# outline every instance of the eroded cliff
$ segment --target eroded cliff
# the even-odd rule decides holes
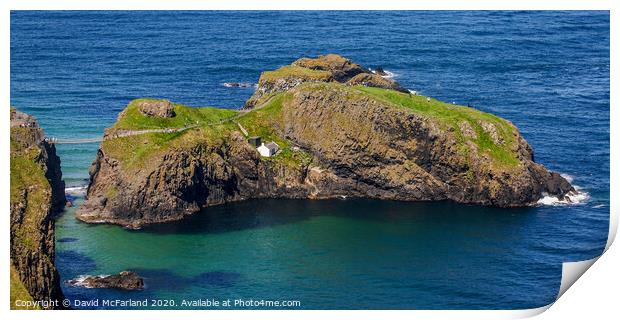
[[[60,160],[56,154],[55,146],[45,141],[43,132],[34,118],[11,108],[10,153],[10,223],[11,291],[11,302],[20,299],[30,299],[38,301],[62,300],[63,296],[61,292],[58,273],[54,265],[55,251],[53,215],[64,207],[66,201],[60,166]],[[11,308],[17,308],[12,302]]]

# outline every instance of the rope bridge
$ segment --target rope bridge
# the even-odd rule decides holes
[[[147,129],[143,130],[122,130],[107,137],[106,139],[112,139],[143,134],[150,133],[171,133],[180,132],[202,126],[200,125],[194,125],[178,128]],[[52,144],[77,144],[98,143],[103,141],[105,137],[101,137],[77,139],[59,139],[55,137],[46,137],[45,141]],[[242,116],[245,113],[239,113],[237,115],[214,122],[205,124],[203,126],[213,126],[222,124],[236,119]],[[248,135],[247,131],[238,123],[237,124],[246,136]]]
[[[80,139],[60,139],[53,137],[48,137],[44,139],[49,143],[54,144],[79,144],[94,143],[98,143],[103,141],[103,137],[88,138]]]

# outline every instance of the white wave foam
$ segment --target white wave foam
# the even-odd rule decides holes
[[[244,82],[239,83],[237,82],[226,82],[222,85],[228,88],[245,88],[256,87],[257,84],[250,83]]]
[[[592,207],[595,208],[603,208],[607,206],[604,204],[599,204]]]
[[[382,77],[386,78],[390,79],[393,78],[397,76],[398,75],[394,73],[386,70],[383,71],[387,74],[386,75]]]
[[[86,275],[80,275],[74,279],[66,281],[65,282],[70,285],[76,287],[93,288],[86,282],[85,281],[86,279],[94,276]],[[101,278],[110,276],[106,274],[102,274],[102,275],[95,276]]]
[[[393,78],[397,76],[398,75],[392,72],[387,70],[383,70],[383,72],[386,74],[381,76],[384,78],[390,79]],[[376,71],[372,69],[368,69],[373,73],[376,73]]]
[[[581,190],[575,185],[575,191],[571,191],[562,198],[544,193],[542,198],[536,202],[536,205],[548,205],[552,206],[571,205],[577,205],[586,203],[590,196],[587,192]]]
[[[87,186],[76,186],[74,187],[69,187],[65,188],[65,193],[74,196],[80,196],[85,195],[87,190]]]
[[[81,275],[76,278],[71,280],[65,281],[67,283],[72,286],[77,287],[82,287],[89,288],[90,286],[86,285],[88,284],[84,282],[85,280],[88,276],[84,275]]]
[[[559,198],[556,196],[543,193],[543,197],[536,202],[535,205],[548,205],[552,206],[573,205],[578,205],[586,203],[590,199],[590,195],[580,187],[574,184],[573,186],[575,190],[567,193],[563,198]],[[574,177],[570,175],[562,173],[563,174],[559,174],[570,183],[572,184],[574,180]]]

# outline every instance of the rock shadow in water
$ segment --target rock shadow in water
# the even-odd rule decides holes
[[[351,219],[358,219],[399,224],[404,222],[417,221],[450,221],[467,223],[471,221],[472,214],[482,219],[486,217],[509,219],[511,215],[531,212],[533,208],[505,209],[461,204],[449,201],[427,202],[410,202],[367,199],[328,200],[270,199],[254,199],[241,202],[229,203],[205,208],[200,212],[189,216],[180,221],[149,225],[140,230],[131,232],[145,232],[161,234],[186,234],[221,233],[268,227],[302,222],[318,216],[330,216]]]
[[[57,239],[57,242],[61,243],[65,243],[74,242],[78,241],[79,239],[71,237],[65,237],[63,238]]]
[[[192,278],[192,281],[202,283],[213,286],[224,287],[231,287],[235,285],[239,280],[241,278],[241,274],[234,272],[212,271],[214,272],[208,272],[202,273]]]
[[[97,265],[95,261],[91,258],[84,254],[73,250],[66,250],[62,251],[56,251],[56,265],[59,266],[59,271],[62,273],[63,279],[71,279],[81,275],[87,274],[92,271],[97,269]]]
[[[161,234],[187,234],[220,233],[267,227],[298,222],[309,219],[314,213],[312,201],[284,200],[264,199],[266,200],[250,200],[241,202],[224,204],[205,208],[200,212],[178,221],[149,225],[135,232],[145,232]]]

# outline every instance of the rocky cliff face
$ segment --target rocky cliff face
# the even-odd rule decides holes
[[[312,82],[329,82],[346,83],[350,85],[356,85],[360,84],[366,86],[397,90],[397,91],[408,92],[405,88],[401,87],[397,82],[383,77],[345,58],[335,54],[330,54],[314,58],[301,58],[289,65],[274,71],[267,71],[262,73],[259,79],[257,89],[253,95],[246,103],[244,109],[250,109],[256,106],[264,97],[268,97],[274,93],[283,92],[293,88],[303,83]]]
[[[299,60],[292,65],[260,77],[281,85],[261,92],[261,83],[248,106],[253,108],[242,112],[232,119],[166,136],[140,136],[104,141],[91,170],[91,179],[86,202],[77,212],[77,217],[85,222],[121,224],[133,228],[149,223],[177,220],[208,206],[252,198],[306,198],[367,197],[410,201],[449,200],[467,203],[508,207],[528,205],[547,194],[563,197],[574,190],[566,180],[533,161],[532,150],[511,122],[471,108],[449,105],[429,98],[403,93],[393,81],[381,86],[352,80],[374,78],[367,70],[343,58],[330,55],[321,58]],[[243,134],[276,141],[282,148],[275,156],[263,159]],[[307,71],[324,72],[322,81],[316,77],[309,81],[289,80]],[[132,148],[137,149],[136,155],[126,155]],[[121,114],[120,122],[127,123]]]
[[[54,265],[55,251],[53,215],[64,207],[66,201],[64,191],[64,185],[60,168],[60,160],[56,154],[54,145],[45,142],[43,132],[34,118],[11,108],[11,171],[10,234],[11,238],[10,249],[12,268],[17,275],[11,279],[18,279],[25,288],[32,299],[37,300],[61,300],[63,296],[60,288],[59,277]]]

